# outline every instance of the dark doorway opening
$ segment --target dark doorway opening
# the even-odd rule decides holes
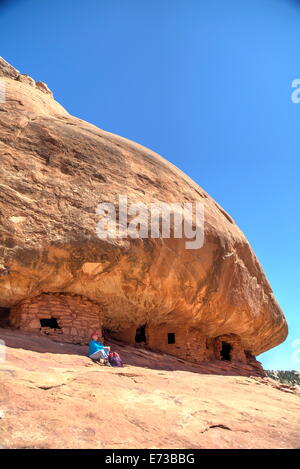
[[[108,328],[104,328],[102,332],[103,332],[103,337],[106,339],[110,339],[111,337],[112,329]]]
[[[0,308],[0,327],[5,327],[9,325],[9,320],[10,310],[9,308],[1,307]]]
[[[136,329],[135,342],[138,343],[146,343],[146,333],[145,328],[146,330],[146,325],[142,325]]]
[[[175,333],[171,332],[173,333],[168,333],[168,344],[175,344]]]
[[[47,327],[55,329],[61,329],[60,326],[59,326],[56,318],[51,317],[51,318],[44,319],[40,319],[41,328],[42,327]]]
[[[229,343],[225,342],[222,342],[222,347],[220,353],[222,361],[223,360],[231,361],[231,355],[232,347]]]

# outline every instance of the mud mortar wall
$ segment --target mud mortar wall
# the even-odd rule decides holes
[[[43,294],[36,297],[26,299],[11,309],[9,320],[12,326],[24,330],[48,335],[52,338],[63,342],[76,343],[88,343],[89,336],[95,329],[101,333],[102,326],[101,321],[101,307],[97,304],[81,296],[62,294]],[[59,327],[58,328],[42,327],[40,320],[55,318]]]

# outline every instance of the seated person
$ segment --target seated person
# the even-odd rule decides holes
[[[98,332],[94,332],[91,336],[91,338],[89,344],[89,351],[88,355],[90,359],[97,361],[102,360],[104,359],[107,363],[110,349],[110,347],[106,347],[102,344],[100,343],[99,338],[99,334]]]

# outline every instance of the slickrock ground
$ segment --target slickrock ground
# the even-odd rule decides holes
[[[102,304],[104,327],[115,330],[147,323],[155,328],[163,324],[171,324],[176,330],[187,329],[200,332],[203,336],[212,338],[225,334],[235,334],[241,337],[244,349],[256,355],[282,342],[287,336],[287,325],[283,314],[275,299],[270,286],[247,240],[232,218],[199,186],[170,163],[155,153],[133,142],[109,133],[70,115],[54,99],[46,85],[20,73],[0,58],[0,79],[5,83],[5,101],[0,104],[0,153],[1,159],[0,192],[0,307],[9,308],[26,298],[46,292],[63,292],[81,295]],[[140,202],[147,204],[160,201],[168,203],[201,202],[205,209],[205,243],[201,249],[189,250],[185,247],[186,239],[145,239],[110,241],[99,240],[96,234],[96,208],[100,202],[117,202],[119,194],[128,196],[129,204]]]
[[[1,329],[0,336],[7,344],[7,359],[0,367],[0,446],[6,448],[300,448],[300,396],[297,390],[269,379],[249,378],[231,375],[234,371],[219,364],[219,373],[230,373],[221,375],[208,374],[218,369],[204,371],[200,367],[163,354],[155,354],[141,349],[112,344],[115,350],[119,350],[126,363],[124,368],[114,369],[93,364],[85,355],[87,347],[55,343],[46,338],[37,338],[21,332]]]

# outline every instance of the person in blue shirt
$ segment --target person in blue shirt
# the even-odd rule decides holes
[[[100,337],[98,332],[94,332],[91,336],[91,338],[89,344],[89,349],[88,356],[93,360],[102,362],[103,359],[105,364],[108,364],[108,357],[110,349],[111,348],[105,346],[100,342],[99,337]]]

